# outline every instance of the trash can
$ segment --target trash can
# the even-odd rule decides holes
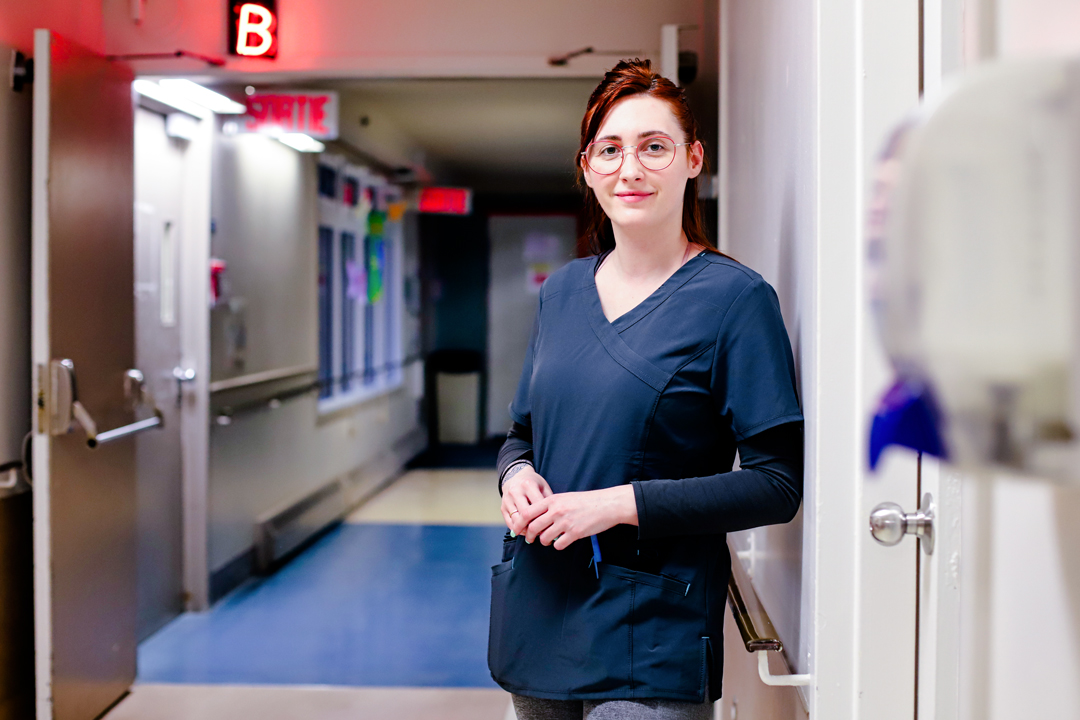
[[[445,349],[432,352],[426,359],[425,368],[427,376],[428,419],[429,439],[430,444],[477,444],[483,437],[483,400],[486,375],[484,356],[479,351],[459,349]]]

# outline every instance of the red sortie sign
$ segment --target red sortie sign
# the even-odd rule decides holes
[[[303,133],[320,140],[332,140],[338,138],[338,94],[332,91],[296,91],[292,92],[280,91],[271,93],[257,93],[246,97],[247,115],[242,127],[245,132],[282,133]]]

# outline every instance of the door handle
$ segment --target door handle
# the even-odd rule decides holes
[[[923,497],[921,506],[916,513],[905,514],[901,506],[892,502],[881,503],[874,508],[870,516],[870,531],[875,540],[882,545],[893,546],[901,542],[905,534],[909,534],[917,537],[924,552],[929,555],[933,553],[934,541],[934,505],[932,495],[926,492]]]
[[[176,401],[177,407],[181,407],[183,400],[183,387],[185,383],[191,383],[195,381],[197,375],[195,368],[184,368],[177,366],[172,369],[172,376],[175,380],[177,384],[177,392]]]
[[[91,448],[154,428],[164,427],[164,417],[146,384],[143,374],[135,369],[128,370],[124,377],[125,398],[133,411],[143,405],[152,409],[153,417],[100,433],[92,416],[78,399],[74,364],[70,359],[52,360],[49,366],[49,393],[45,400],[47,433],[54,436],[68,434],[77,424],[87,436],[87,445]]]

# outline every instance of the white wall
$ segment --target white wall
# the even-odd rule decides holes
[[[737,539],[742,548],[753,547],[754,584],[777,627],[796,672],[812,672],[813,684],[805,690],[811,717],[886,719],[912,716],[914,681],[914,550],[877,554],[866,531],[867,506],[886,498],[908,503],[914,498],[888,497],[899,486],[914,485],[914,464],[896,461],[880,480],[867,481],[865,454],[867,420],[888,373],[862,310],[863,210],[868,171],[888,129],[918,103],[918,15],[915,3],[873,3],[862,0],[808,3],[785,0],[722,0],[721,105],[722,247],[763,274],[776,287],[795,351],[806,426],[806,466],[801,524],[755,530]],[[736,684],[725,703],[743,696],[740,706],[770,707],[770,717],[801,717],[802,710],[792,691],[764,687],[745,666],[753,660],[736,647],[728,658]],[[898,578],[905,598],[893,604],[877,601]],[[889,634],[912,640],[893,644],[883,642]]]
[[[724,226],[724,251],[760,273],[776,289],[793,347],[804,403],[812,398],[805,348],[812,347],[817,325],[813,313],[816,230],[816,195],[814,63],[816,54],[813,35],[805,30],[813,23],[813,5],[795,0],[752,1],[728,0],[724,19],[729,23],[726,48],[728,89],[721,132],[726,142],[727,216]],[[734,539],[739,549],[757,548],[752,570],[756,588],[800,672],[806,672],[810,651],[809,638],[802,623],[804,509],[792,523],[739,533]],[[814,484],[808,474],[804,508],[813,508]]]
[[[486,430],[488,436],[504,436],[512,422],[507,409],[515,394],[534,321],[539,294],[528,289],[526,279],[528,264],[525,254],[527,237],[535,233],[556,239],[550,269],[552,273],[574,257],[576,233],[576,217],[555,215],[539,216],[517,215],[496,216],[489,218],[490,275],[488,295],[488,332],[487,349],[488,371]]]
[[[211,253],[229,263],[225,273],[226,299],[211,310],[211,382],[271,370],[317,364],[317,310],[316,259],[318,216],[315,205],[315,155],[298,152],[264,135],[241,134],[230,137],[218,135],[213,166],[212,193],[213,234],[211,240]],[[241,366],[227,356],[227,326],[235,322],[247,326],[245,361]]]

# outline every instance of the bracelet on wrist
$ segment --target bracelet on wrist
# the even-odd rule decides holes
[[[519,471],[521,466],[526,466],[533,467],[532,461],[527,460],[517,460],[510,464],[499,478],[499,488],[501,493],[504,481]],[[519,468],[518,471],[514,468]]]

